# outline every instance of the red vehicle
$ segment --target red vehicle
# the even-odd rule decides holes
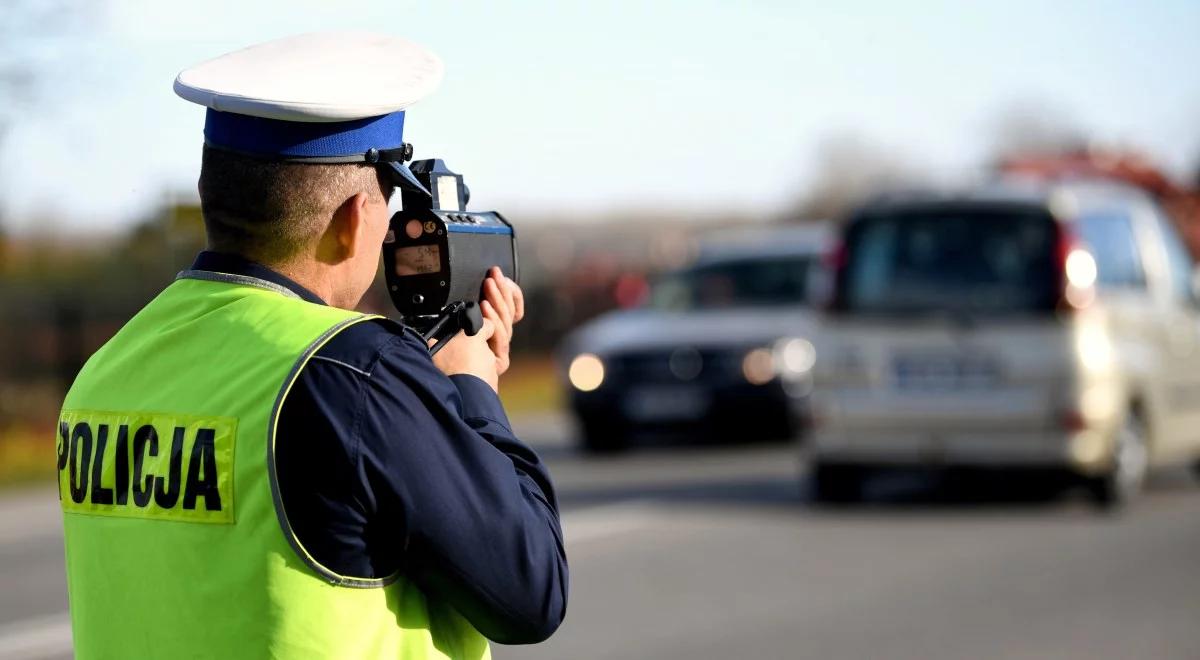
[[[1177,185],[1146,159],[1134,153],[1107,152],[1089,149],[1064,154],[1019,156],[1006,159],[1000,163],[998,169],[1006,175],[1026,176],[1040,179],[1093,178],[1110,179],[1139,187],[1153,196],[1170,215],[1194,258],[1200,259],[1200,190]]]

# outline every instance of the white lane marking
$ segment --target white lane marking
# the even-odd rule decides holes
[[[12,622],[0,625],[0,660],[18,659],[29,660],[66,655],[72,652],[72,642],[70,618],[67,612]]]
[[[600,506],[563,514],[564,536],[568,544],[578,544],[634,531],[650,526],[655,520],[654,512],[644,503],[639,501],[631,501],[616,504]]]
[[[16,621],[0,625],[0,660],[31,660],[66,655],[72,651],[71,625],[68,612]],[[562,520],[566,542],[571,546],[635,531],[651,526],[656,522],[657,515],[645,502],[629,501],[610,505],[598,506],[564,514]]]

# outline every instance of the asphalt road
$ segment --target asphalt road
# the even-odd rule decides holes
[[[796,451],[787,445],[732,447],[657,446],[614,457],[583,457],[570,448],[569,427],[556,417],[518,422],[518,429],[539,448],[552,466],[562,499],[572,574],[568,620],[550,642],[532,647],[493,647],[497,659],[704,658],[1200,658],[1200,486],[1184,472],[1157,473],[1144,499],[1124,516],[1102,516],[1072,493],[1054,496],[997,483],[946,488],[920,478],[901,475],[875,480],[867,504],[835,509],[815,508],[803,495]],[[57,502],[51,489],[35,488],[0,495],[0,658],[70,658]]]

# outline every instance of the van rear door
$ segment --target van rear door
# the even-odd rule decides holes
[[[1060,424],[1070,390],[1072,355],[1067,329],[1054,316],[1063,291],[1061,258],[1062,232],[1056,220],[1042,207],[1019,204],[943,204],[905,207],[861,215],[846,228],[842,259],[831,307],[830,357],[835,367],[833,389],[843,423],[866,430],[963,431],[991,428],[999,430],[1046,430]]]

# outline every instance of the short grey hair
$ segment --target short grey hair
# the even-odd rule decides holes
[[[393,187],[373,165],[362,163],[334,164],[297,163],[266,160],[205,145],[203,152],[199,186],[201,206],[210,249],[236,254],[267,264],[284,262],[301,253],[324,233],[332,216],[345,201],[359,192],[365,192],[374,198],[388,199]]]

